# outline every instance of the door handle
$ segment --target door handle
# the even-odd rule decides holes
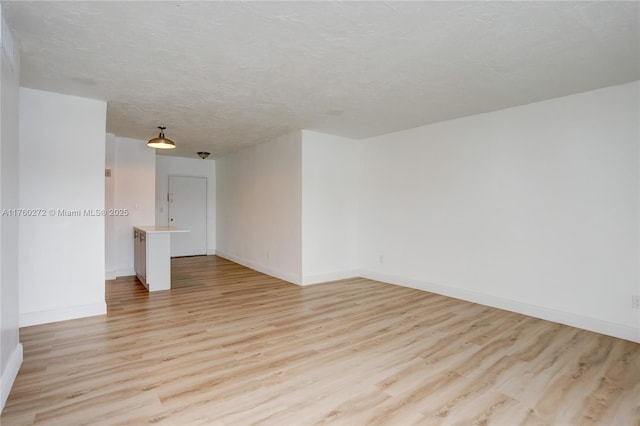
[[[174,218],[170,218],[170,222],[173,222],[174,220]]]

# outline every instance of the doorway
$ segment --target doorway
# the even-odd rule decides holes
[[[205,255],[207,251],[207,177],[169,176],[168,213],[168,225],[191,230],[187,233],[171,233],[171,257]]]

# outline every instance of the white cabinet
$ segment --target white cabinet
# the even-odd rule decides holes
[[[143,285],[148,289],[148,285],[146,279],[146,232],[134,228],[134,268],[136,275]]]
[[[136,275],[143,285],[150,291],[167,290],[171,288],[171,269],[170,246],[170,235],[174,232],[188,232],[190,231],[174,227],[158,226],[146,226],[142,227],[134,227],[134,268]]]

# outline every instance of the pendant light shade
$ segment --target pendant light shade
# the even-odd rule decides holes
[[[175,144],[172,140],[165,138],[164,131],[167,127],[157,126],[160,130],[159,136],[148,141],[147,146],[154,148],[161,149],[176,149]]]

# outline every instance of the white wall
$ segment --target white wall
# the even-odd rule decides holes
[[[145,141],[114,136],[114,163],[112,171],[112,176],[114,188],[114,210],[119,211],[125,211],[129,214],[114,216],[116,268],[115,276],[126,276],[135,275],[133,255],[133,226],[155,225],[155,150],[147,147]]]
[[[446,122],[372,138],[364,142],[360,218],[359,257],[363,276],[471,300],[633,340],[640,341],[640,311],[631,309],[631,294],[639,294],[639,83],[637,82]]]
[[[304,130],[302,134],[302,258],[303,284],[309,284],[358,276],[357,238],[358,234],[358,208],[360,148],[360,141]]]
[[[207,254],[215,254],[216,246],[216,217],[215,213],[216,205],[216,194],[215,161],[158,155],[156,158],[156,174],[155,223],[158,225],[168,225],[168,200],[167,202],[169,176],[179,176],[202,177],[207,178]]]
[[[297,284],[302,284],[301,228],[301,132],[294,132],[270,141],[238,151],[216,160],[217,199],[216,204],[216,254],[252,268]]]
[[[19,342],[19,313],[18,309],[19,293],[18,247],[19,241],[18,217],[13,215],[0,215],[0,413],[4,406],[21,365],[23,355],[22,346]],[[3,18],[1,22],[0,87],[0,210],[19,208],[18,129],[19,97],[19,54],[13,36]]]
[[[84,209],[103,209],[105,200],[105,183],[104,179],[106,102],[29,89],[20,88],[20,149],[19,153],[20,189],[20,208],[33,209],[47,216],[23,216],[19,218],[20,294],[20,325],[23,326],[106,313],[104,297],[105,258],[104,217],[83,215]],[[81,216],[61,216],[59,210],[79,211]]]
[[[112,215],[105,215],[105,280],[111,280],[117,278],[117,249],[116,226],[116,216]],[[105,176],[105,208],[108,212],[115,208],[115,181],[114,172],[116,167],[115,162],[116,138],[113,134],[107,133],[105,143],[105,170],[111,170],[111,176]]]

